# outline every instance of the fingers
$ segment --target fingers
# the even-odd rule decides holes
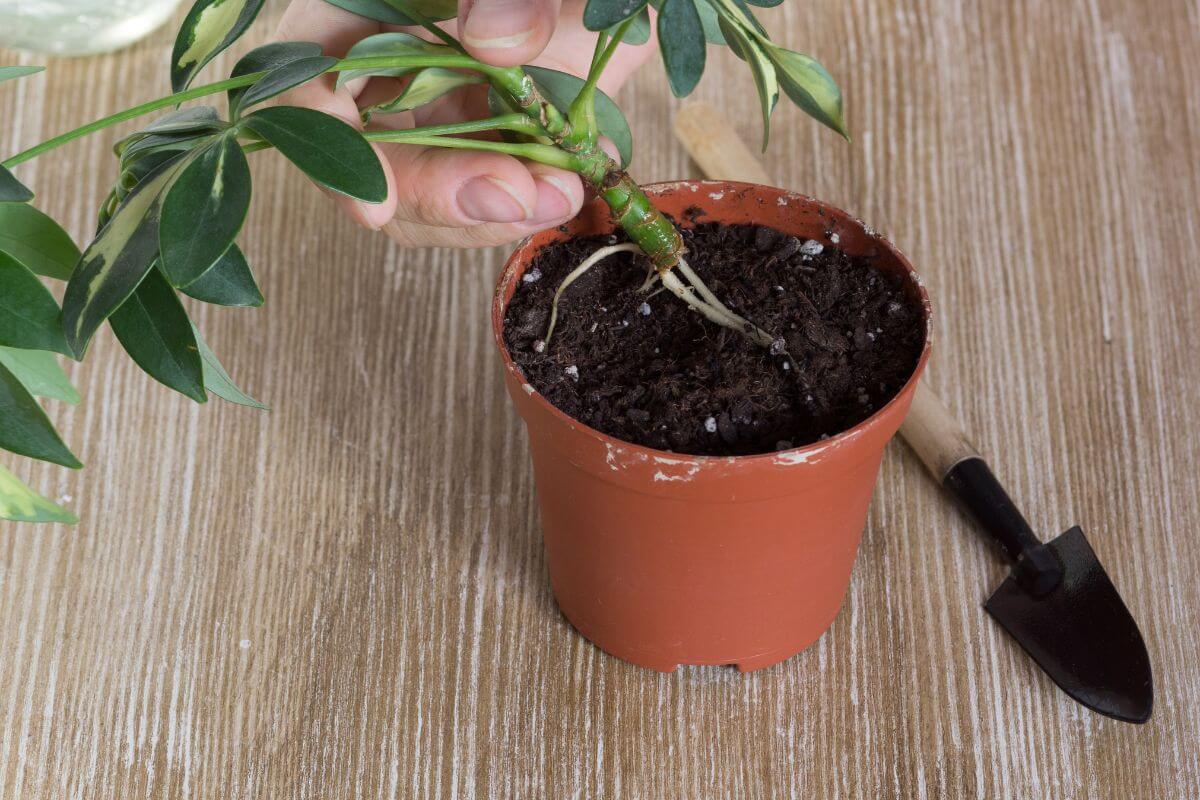
[[[551,40],[562,0],[459,0],[459,39],[472,56],[495,66],[514,66],[530,62],[540,54]]]
[[[408,246],[442,246],[463,248],[493,246],[511,243],[540,230],[564,223],[576,215],[582,205],[584,197],[582,184],[575,174],[542,165],[524,166],[516,162],[519,168],[526,170],[526,177],[535,189],[531,218],[516,222],[490,222],[453,226],[432,224],[433,217],[404,218],[403,214],[385,226],[383,230],[398,243]]]

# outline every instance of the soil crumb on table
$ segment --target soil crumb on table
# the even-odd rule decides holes
[[[511,354],[533,387],[563,412],[613,437],[653,448],[697,455],[740,455],[766,453],[806,445],[854,426],[890,400],[913,373],[924,344],[921,310],[903,291],[904,278],[875,270],[870,259],[758,226],[703,223],[684,231],[688,263],[731,309],[785,340],[786,352],[775,355],[737,333],[706,321],[668,291],[638,293],[647,275],[647,260],[639,254],[619,253],[605,259],[565,290],[551,342],[544,341],[553,295],[565,276],[599,247],[627,239],[622,235],[585,237],[553,245],[539,253],[529,271],[537,280],[519,282],[504,319],[504,336]]]

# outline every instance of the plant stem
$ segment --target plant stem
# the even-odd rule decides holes
[[[609,41],[605,43],[605,35],[602,31],[597,38],[597,48],[584,84],[568,110],[568,117],[574,130],[569,139],[573,143],[587,142],[594,143],[598,135],[595,117],[595,96],[598,80],[621,42],[634,17],[630,17],[618,27]]]
[[[11,168],[74,140],[119,123],[188,101],[251,85],[267,73],[255,72],[213,83],[195,87],[132,107],[95,121],[50,139],[0,162],[0,166]],[[513,68],[495,68],[464,55],[434,53],[406,56],[369,57],[341,60],[327,71],[332,72],[386,67],[437,66],[477,70],[494,80],[502,80],[509,85],[513,83]],[[518,68],[517,73],[524,74]]]
[[[251,85],[266,73],[257,72],[207,85],[193,88],[136,106],[103,118],[48,140],[17,154],[0,163],[4,167],[9,168],[18,165],[71,141],[98,131],[115,124],[132,119],[157,110],[216,93]]]
[[[410,131],[374,131],[364,134],[369,141],[396,142],[450,148],[496,152],[511,155],[578,173],[582,169],[579,157],[556,146],[533,143],[520,143],[500,142],[476,139],[463,139],[446,136],[428,135],[416,129]]]
[[[465,49],[457,39],[442,29],[431,19],[409,5],[391,0],[384,0],[385,3],[440,39],[446,44],[461,53],[466,53]]]

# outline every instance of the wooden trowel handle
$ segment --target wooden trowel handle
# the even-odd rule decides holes
[[[691,103],[682,107],[675,117],[675,132],[689,153],[708,177],[772,185],[772,181],[761,162],[720,113],[704,103]],[[956,464],[977,454],[961,426],[932,389],[922,382],[915,393],[910,413],[899,431],[940,484]]]

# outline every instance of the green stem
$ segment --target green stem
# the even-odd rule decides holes
[[[446,44],[461,53],[467,52],[457,39],[439,27],[433,20],[406,4],[392,0],[384,0],[385,3],[402,14],[440,39]]]
[[[604,32],[600,34],[597,40],[597,52],[594,56],[585,82],[568,110],[568,118],[571,124],[572,131],[567,138],[568,145],[594,144],[599,135],[595,117],[595,97],[598,81],[634,19],[630,17],[619,26],[601,51],[601,44],[604,40]]]
[[[0,162],[0,166],[11,168],[74,140],[119,123],[139,117],[151,112],[207,96],[251,85],[263,76],[265,72],[257,72],[192,88],[118,112],[50,139]],[[513,74],[513,68],[492,67],[466,55],[435,53],[406,56],[387,56],[344,59],[330,68],[329,72],[392,67],[410,67],[437,66],[475,70],[506,86],[520,85],[520,80]],[[516,69],[517,75],[524,75],[523,71]]]
[[[556,146],[533,143],[520,143],[500,142],[476,139],[460,139],[447,136],[429,135],[418,128],[407,131],[373,131],[365,133],[365,138],[371,141],[384,142],[393,142],[450,148],[496,152],[511,155],[578,173],[583,168],[579,157]]]
[[[71,141],[98,131],[115,124],[132,119],[157,110],[209,95],[250,85],[266,74],[258,72],[219,82],[186,90],[118,112],[48,140],[26,150],[0,163],[4,167],[9,168],[18,165]]]

